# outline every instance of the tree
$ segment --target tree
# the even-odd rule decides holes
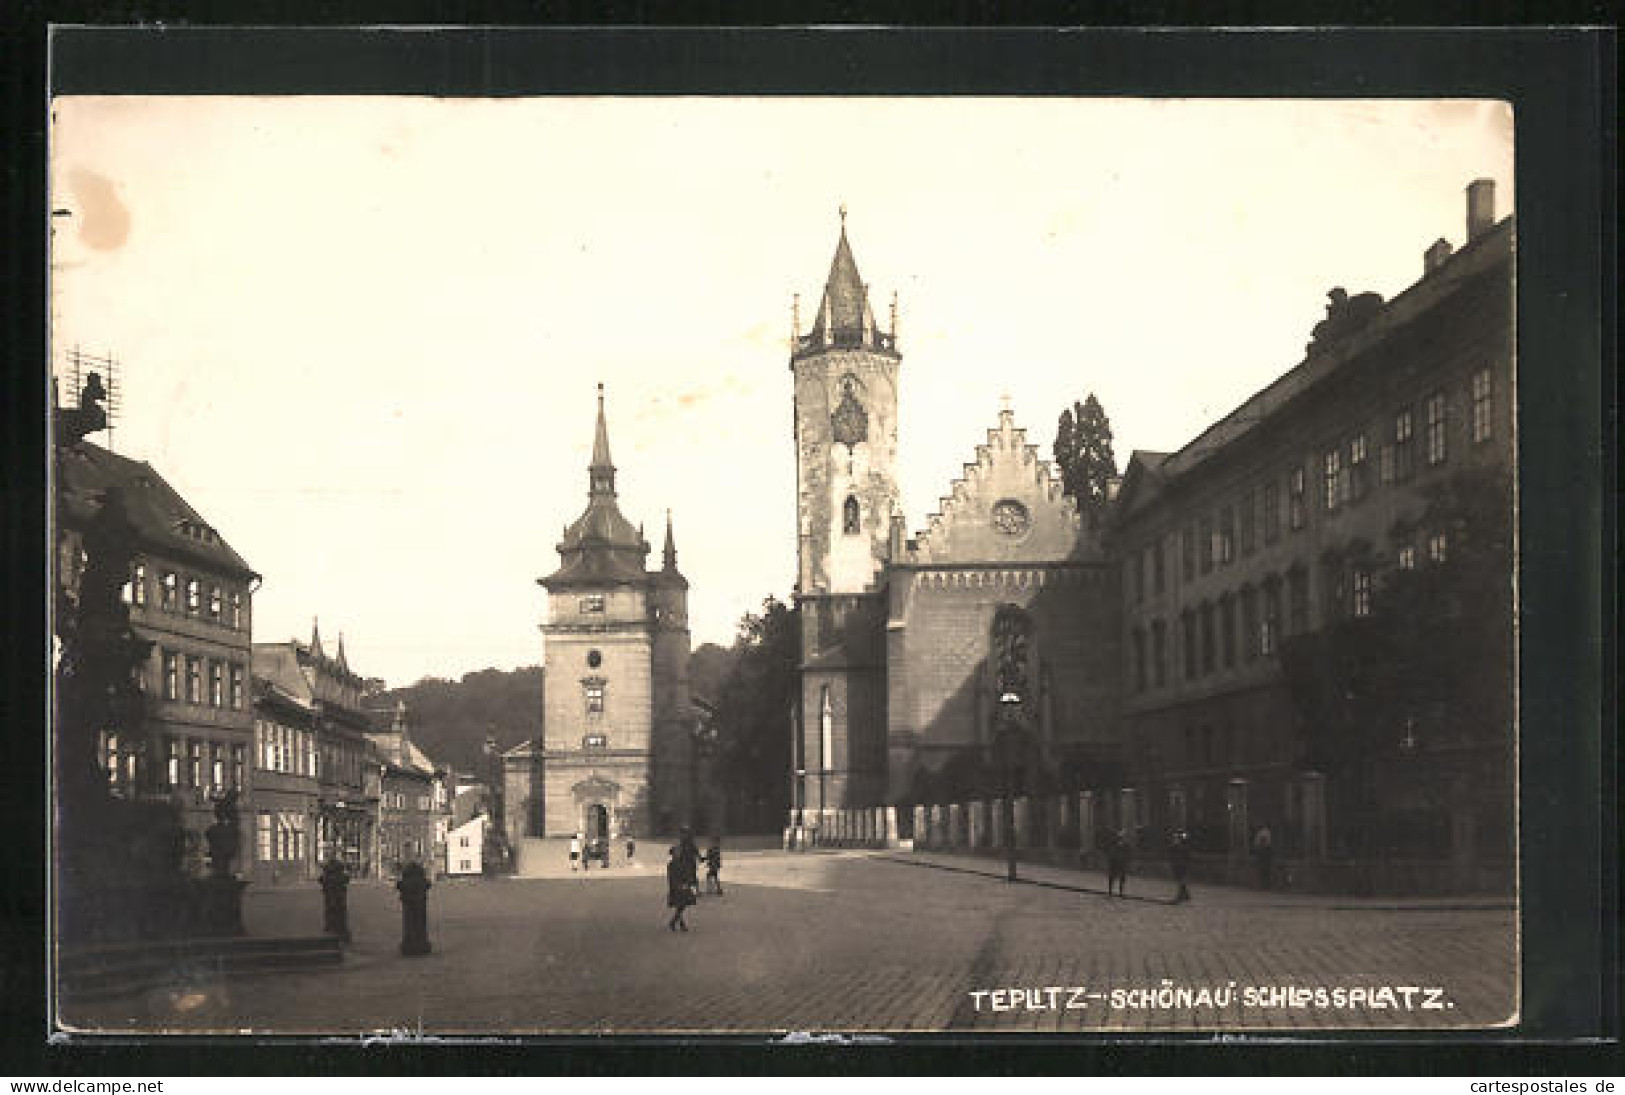
[[[1316,632],[1287,639],[1281,653],[1283,676],[1301,728],[1300,761],[1343,785],[1352,804],[1349,834],[1359,853],[1367,857],[1405,834],[1384,834],[1377,804],[1378,768],[1406,757],[1419,764],[1431,756],[1504,748],[1510,741],[1512,681],[1511,497],[1503,470],[1468,469],[1423,489],[1424,506],[1415,520],[1395,523],[1389,559],[1397,558],[1402,547],[1414,552],[1414,566],[1389,569],[1374,582],[1368,615],[1344,618]]]
[[[1092,524],[1097,524],[1109,500],[1109,483],[1117,476],[1117,466],[1112,446],[1112,435],[1109,419],[1092,392],[1085,400],[1062,412],[1053,448],[1054,459],[1061,473],[1064,493],[1075,501],[1081,514]]]
[[[761,612],[743,616],[734,648],[735,659],[717,689],[718,770],[731,824],[736,829],[772,829],[779,825],[788,807],[788,775],[791,763],[791,709],[796,696],[800,640],[796,612],[773,596],[764,601]]]

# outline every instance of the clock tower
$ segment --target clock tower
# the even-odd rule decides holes
[[[797,738],[796,808],[815,814],[871,799],[885,786],[884,569],[890,555],[892,517],[897,510],[898,372],[895,300],[887,330],[876,324],[868,287],[861,279],[846,232],[844,207],[840,234],[818,309],[807,333],[802,334],[799,304],[793,317],[789,367],[792,373],[797,480],[798,562],[796,592],[802,635],[802,686]]]

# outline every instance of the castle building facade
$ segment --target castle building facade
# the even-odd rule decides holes
[[[660,568],[646,568],[651,546],[619,509],[601,385],[585,512],[562,533],[559,568],[538,581],[548,593],[544,625],[547,679],[541,737],[504,754],[503,823],[509,840],[582,834],[591,841],[646,836],[692,823],[694,717],[689,695],[688,582],[680,572],[669,511]]]
[[[1496,629],[1510,629],[1513,436],[1513,221],[1494,219],[1493,183],[1482,179],[1467,188],[1466,244],[1457,252],[1443,239],[1426,249],[1421,278],[1392,300],[1335,291],[1303,361],[1173,454],[1138,451],[1131,456],[1115,509],[1111,546],[1124,571],[1122,734],[1136,791],[1136,827],[1154,835],[1185,827],[1200,849],[1235,849],[1262,826],[1270,827],[1284,853],[1316,859],[1407,861],[1427,872],[1446,862],[1459,888],[1511,877],[1513,802],[1510,643],[1497,655]],[[1473,556],[1501,570],[1480,604],[1463,605],[1444,642],[1472,658],[1471,633],[1488,635],[1472,688],[1486,703],[1474,710],[1443,688],[1407,685],[1404,668],[1374,661],[1369,673],[1345,675],[1340,663],[1402,643],[1425,619],[1420,597],[1383,612],[1382,592],[1398,578],[1424,589]],[[1329,688],[1362,693],[1327,704],[1304,694]],[[1346,727],[1331,721],[1357,701],[1364,704]],[[1417,888],[1427,880],[1394,877],[1393,887]]]
[[[1134,451],[1097,528],[1084,520],[1006,408],[918,536],[905,537],[895,476],[901,358],[894,330],[879,330],[843,228],[813,327],[792,337],[799,526],[796,598],[803,638],[792,764],[791,839],[829,825],[832,810],[1086,791],[1096,815],[1070,833],[1119,831],[1153,853],[1174,830],[1241,870],[1260,829],[1271,829],[1281,854],[1306,862],[1306,885],[1490,889],[1509,879],[1514,835],[1512,717],[1513,221],[1495,219],[1493,182],[1468,186],[1466,242],[1458,252],[1442,238],[1425,251],[1422,278],[1392,300],[1335,290],[1301,362],[1175,453]],[[1065,847],[1069,835],[1028,831],[1020,838]]]

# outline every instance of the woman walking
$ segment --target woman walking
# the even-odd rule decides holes
[[[684,913],[689,906],[696,903],[695,889],[688,879],[687,866],[679,856],[678,846],[671,846],[667,871],[668,891],[667,904],[674,910],[668,924],[668,928],[673,931],[688,931],[688,927],[684,919]]]

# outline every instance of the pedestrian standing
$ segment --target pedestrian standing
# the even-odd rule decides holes
[[[714,837],[711,845],[706,853],[707,871],[706,880],[708,892],[719,895],[723,893],[720,881],[720,872],[722,865],[722,856],[719,837]]]
[[[678,847],[677,857],[683,869],[685,878],[697,898],[698,894],[698,867],[699,851],[689,828],[685,825],[680,831],[680,841]]]
[[[578,831],[572,837],[569,848],[569,854],[570,868],[573,872],[577,870],[578,861],[580,860],[582,850],[581,835]]]
[[[1271,889],[1272,878],[1273,839],[1268,824],[1259,827],[1254,836],[1252,848],[1256,863],[1260,889]]]
[[[635,857],[635,839],[629,835],[626,840],[626,859],[629,866],[633,864]]]
[[[1119,830],[1112,834],[1107,851],[1108,867],[1108,895],[1126,896],[1126,880],[1128,871],[1130,847],[1126,831]]]
[[[687,868],[681,858],[679,845],[670,848],[667,872],[668,890],[667,905],[674,910],[667,926],[672,931],[689,931],[684,916],[686,909],[697,902],[697,894],[694,886],[689,880]]]
[[[1188,902],[1191,898],[1187,883],[1190,854],[1188,835],[1183,829],[1178,829],[1172,835],[1169,846],[1169,861],[1172,875],[1177,887],[1174,903]]]

